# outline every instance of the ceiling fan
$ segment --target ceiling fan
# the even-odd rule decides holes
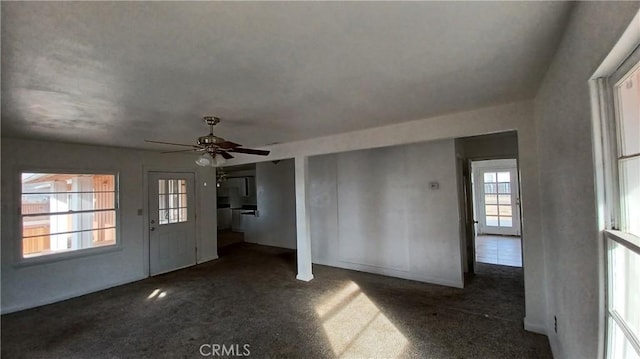
[[[222,164],[227,160],[234,157],[229,152],[264,156],[268,155],[270,151],[245,148],[241,145],[224,139],[213,134],[213,127],[221,121],[220,118],[212,116],[204,116],[203,120],[210,129],[210,133],[204,136],[198,137],[195,145],[183,144],[149,140],[145,140],[145,142],[154,143],[165,144],[177,146],[190,147],[189,149],[161,152],[163,153],[192,152],[202,152],[202,154],[195,162],[200,166],[211,166],[215,167]]]

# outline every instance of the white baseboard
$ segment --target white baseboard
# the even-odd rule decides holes
[[[541,323],[536,323],[530,322],[525,316],[524,321],[524,330],[540,334],[547,335],[547,331],[545,325]]]
[[[401,271],[394,269],[358,264],[344,261],[332,261],[314,260],[313,263],[333,267],[369,273],[410,280],[418,281],[427,283],[440,285],[457,288],[463,288],[464,284],[463,281],[452,281],[447,279],[425,276],[419,274],[406,271]]]
[[[202,258],[198,260],[197,264],[199,264],[214,260],[219,259],[219,256],[217,255],[214,256]]]
[[[23,302],[15,305],[11,305],[7,307],[3,306],[0,309],[0,314],[6,314],[23,310],[34,308],[58,302],[103,290],[127,284],[141,280],[146,279],[146,276],[139,276],[107,284],[76,291],[75,292],[67,293],[63,295],[51,297],[44,299],[38,300],[28,303]]]

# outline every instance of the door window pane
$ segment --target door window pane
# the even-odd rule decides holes
[[[513,225],[512,217],[505,217],[501,216],[500,218],[499,216],[499,226],[502,227],[512,227]]]
[[[510,176],[510,172],[498,172],[497,175],[498,182],[509,182],[511,181]]]
[[[504,216],[512,216],[512,207],[508,205],[506,206],[502,205],[500,206],[499,207],[499,214],[501,217]]]
[[[486,216],[486,221],[485,221],[487,226],[499,226],[498,216]]]
[[[510,183],[499,183],[498,186],[498,192],[502,194],[506,194],[511,193],[510,187]]]
[[[497,196],[495,195],[485,195],[485,204],[498,204]]]
[[[484,182],[487,183],[495,183],[496,181],[496,173],[492,172],[488,172],[484,173]]]
[[[166,209],[161,209],[163,210],[159,210],[159,224],[167,224],[169,223],[168,210]]]
[[[502,205],[510,205],[511,203],[511,195],[498,195],[498,203]]]
[[[486,205],[485,208],[485,212],[487,216],[497,216],[498,214],[498,206],[494,205]]]
[[[188,221],[187,220],[187,183],[185,179],[159,179],[159,190],[163,192],[159,196],[159,224],[163,225]]]
[[[489,193],[487,194],[493,193],[497,193],[497,188],[496,184],[486,184],[484,185],[485,191],[485,193]]]

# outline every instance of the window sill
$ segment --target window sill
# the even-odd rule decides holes
[[[640,238],[634,235],[629,233],[616,230],[604,230],[605,236],[623,245],[636,253],[640,254]]]
[[[34,257],[24,258],[20,256],[14,265],[16,268],[32,266],[36,265],[47,264],[64,261],[82,258],[85,257],[110,253],[115,252],[122,251],[123,249],[121,244],[117,243],[118,244],[99,247],[89,248],[78,250],[62,252],[54,254],[45,255]]]

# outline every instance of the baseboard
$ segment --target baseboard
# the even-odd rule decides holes
[[[199,259],[200,260],[196,263],[199,264],[214,260],[219,259],[219,256],[217,255],[213,256]]]
[[[289,247],[278,244],[263,242],[250,241],[245,239],[244,242],[247,243],[265,246],[279,248],[296,250],[297,249],[294,245],[294,247]]]
[[[36,301],[32,303],[21,303],[7,307],[3,306],[0,309],[0,314],[6,314],[20,311],[34,308],[66,300],[85,295],[107,289],[127,284],[141,280],[146,279],[146,276],[140,276],[138,277],[133,277],[129,279],[87,289],[52,297],[42,300]]]
[[[546,326],[543,324],[530,322],[525,316],[524,321],[524,330],[544,335],[548,335],[547,334]]]
[[[561,358],[563,357],[560,352],[559,343],[556,335],[549,335],[548,338],[552,353],[553,357],[556,358]]]
[[[312,262],[316,264],[339,268],[381,275],[403,279],[411,280],[444,286],[458,288],[463,288],[464,284],[462,281],[457,282],[435,277],[424,276],[416,273],[401,271],[379,267],[357,264],[350,262],[338,261],[340,262],[317,260],[317,259]]]

